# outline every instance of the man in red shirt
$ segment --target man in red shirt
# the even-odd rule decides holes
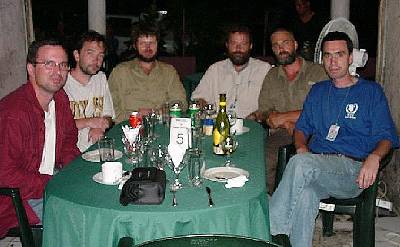
[[[0,102],[0,187],[14,187],[19,188],[30,224],[36,224],[40,222],[43,204],[42,200],[45,187],[54,172],[66,165],[80,153],[76,146],[77,140],[77,132],[70,108],[68,97],[62,89],[66,81],[69,68],[66,50],[57,40],[45,40],[39,42],[35,42],[29,47],[27,59],[28,82],[3,98]],[[0,238],[4,236],[10,228],[18,225],[16,216],[10,198],[0,196]]]

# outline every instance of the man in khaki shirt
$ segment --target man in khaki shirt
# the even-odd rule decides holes
[[[159,108],[163,103],[178,100],[182,102],[184,109],[187,106],[186,97],[184,88],[175,69],[171,65],[161,62],[156,59],[157,53],[158,36],[156,30],[151,27],[140,25],[134,36],[133,42],[138,56],[133,60],[122,63],[113,69],[109,79],[109,85],[112,97],[117,122],[124,120],[129,112],[155,108]]]
[[[317,82],[329,78],[321,65],[310,62],[296,55],[298,45],[292,32],[286,29],[280,28],[274,31],[271,35],[271,41],[272,47],[278,66],[271,69],[265,77],[259,98],[259,110],[251,116],[261,122],[266,122],[270,128],[270,135],[266,149],[268,182],[269,193],[272,193],[274,185],[277,159],[278,147],[292,142],[292,133],[296,122],[300,115],[303,103],[312,85]]]

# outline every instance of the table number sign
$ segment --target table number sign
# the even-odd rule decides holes
[[[171,118],[170,131],[170,143],[179,144],[183,149],[187,150],[186,149],[190,148],[191,140],[191,119],[189,118]]]

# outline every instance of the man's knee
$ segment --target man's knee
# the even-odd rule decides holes
[[[311,153],[304,153],[302,154],[297,154],[295,155],[290,159],[286,169],[291,169],[295,176],[304,176],[306,177],[316,173],[318,166],[316,161]]]

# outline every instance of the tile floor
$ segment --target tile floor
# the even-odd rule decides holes
[[[334,227],[336,234],[331,237],[323,237],[321,231],[321,224],[320,220],[317,220],[316,230],[314,236],[313,247],[352,247],[352,222],[344,220],[339,220],[334,223]],[[376,219],[376,237],[375,247],[400,247],[400,217],[381,217]],[[0,241],[0,247],[21,247],[21,243],[20,243],[18,238],[6,238]]]

